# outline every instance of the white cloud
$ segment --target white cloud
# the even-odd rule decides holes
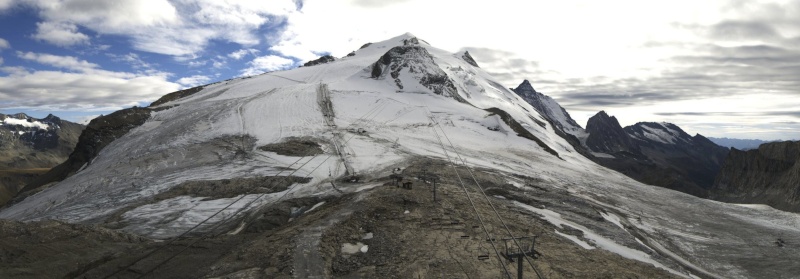
[[[82,33],[78,32],[78,28],[75,24],[63,22],[41,22],[37,24],[37,32],[33,36],[34,39],[43,41],[60,46],[69,46],[89,43],[89,37]]]
[[[226,62],[223,60],[213,60],[212,66],[217,69],[221,69],[222,68],[226,65]]]
[[[197,61],[188,61],[187,67],[188,65],[190,68],[194,68],[206,65],[208,62],[208,60],[201,60]]]
[[[11,8],[14,3],[14,0],[0,0],[0,12],[5,10]]]
[[[249,54],[256,55],[259,53],[259,50],[250,48],[248,49],[241,49],[231,53],[227,55],[227,56],[236,60],[238,60],[242,59],[245,55]]]
[[[141,1],[137,0],[98,1],[88,0],[65,0],[61,1],[39,0],[32,0],[46,22],[61,22],[79,25],[101,34],[110,34],[130,37],[134,48],[143,51],[178,56],[193,54],[203,51],[211,40],[230,42],[247,46],[257,44],[262,41],[257,34],[259,28],[275,26],[281,22],[280,18],[296,11],[296,4],[291,0],[260,1],[232,0],[178,0],[174,1],[160,0]]]
[[[75,120],[75,124],[76,123],[84,125],[88,125],[91,121],[92,120],[100,116],[101,115],[86,115],[88,116],[83,116]]]
[[[51,108],[48,110],[82,111],[100,108],[114,110],[144,102],[153,101],[164,94],[178,90],[181,86],[175,83],[170,82],[163,76],[141,76],[108,72],[80,73],[69,73],[53,71],[37,71],[33,72],[20,72],[0,78],[0,107]]]
[[[21,67],[4,67],[0,69],[9,75],[0,77],[0,107],[29,108],[51,108],[48,110],[64,110],[85,111],[101,109],[106,110],[115,110],[145,102],[153,101],[164,94],[178,90],[182,85],[168,81],[169,73],[154,71],[139,73],[118,72],[103,70],[96,64],[70,56],[62,56],[29,52],[16,52],[21,59],[28,60],[58,68],[66,69],[73,72],[47,71],[30,71]]]
[[[60,56],[48,54],[35,53],[31,52],[22,52],[18,51],[17,56],[23,59],[35,61],[39,63],[59,68],[70,69],[68,70],[85,71],[83,72],[93,69],[98,68],[98,65],[84,60],[78,60],[77,58],[70,56]]]
[[[7,125],[18,125],[26,127],[44,129],[48,129],[50,125],[37,121],[28,122],[27,119],[5,118],[2,123],[6,124]]]
[[[184,77],[180,79],[177,80],[177,84],[178,83],[187,87],[192,87],[200,85],[207,84],[211,79],[210,77],[201,75],[193,75],[195,76]]]
[[[61,22],[70,22],[82,25],[101,33],[117,34],[130,32],[136,29],[158,26],[164,26],[180,24],[179,14],[173,5],[168,0],[128,0],[106,1],[82,0],[64,0],[60,1],[42,0],[34,0],[41,11],[44,18],[50,21]]]
[[[6,40],[2,38],[0,38],[0,51],[4,50],[2,49],[7,49],[11,48],[10,43]],[[3,0],[0,0],[1,1]]]
[[[8,66],[4,67],[0,67],[0,71],[6,73],[10,75],[19,75],[27,73],[27,71],[24,67],[14,66]]]
[[[140,58],[137,54],[133,53],[129,53],[127,54],[121,55],[107,54],[111,57],[117,60],[126,62],[130,65],[135,69],[140,70],[150,70],[154,67],[149,63]]]
[[[260,74],[266,72],[285,69],[294,65],[294,61],[280,56],[272,55],[258,57],[249,62],[248,63],[249,67],[241,71],[243,76],[251,76]]]

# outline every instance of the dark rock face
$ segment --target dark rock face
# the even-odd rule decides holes
[[[156,106],[172,101],[186,97],[190,96],[204,89],[204,85],[182,90],[170,93],[163,96],[153,103],[149,106]]]
[[[586,140],[587,145],[592,151],[607,153],[626,152],[634,154],[639,153],[638,146],[634,145],[632,140],[621,126],[615,117],[607,115],[603,110],[588,120],[586,130],[589,134]]]
[[[465,51],[461,58],[466,62],[471,65],[477,67],[479,67],[477,63],[474,59],[469,53],[468,51]]]
[[[458,94],[455,86],[446,73],[439,68],[428,51],[424,47],[419,45],[418,38],[404,39],[404,45],[391,48],[372,65],[371,73],[371,77],[377,79],[386,78],[387,75],[393,79],[397,87],[402,90],[405,86],[399,77],[403,73],[410,75],[415,79],[423,86],[431,90],[436,94],[451,97],[461,102],[465,102]]]
[[[323,64],[335,61],[335,59],[333,56],[329,55],[325,55],[315,60],[309,61],[303,64],[304,67],[313,66],[321,64]]]
[[[786,141],[761,144],[758,149],[743,151],[732,149],[724,162],[711,190],[710,198],[725,202],[766,204],[778,209],[795,212],[800,212],[800,141]]]

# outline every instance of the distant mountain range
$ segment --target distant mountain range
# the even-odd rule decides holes
[[[774,141],[767,141],[755,139],[745,139],[725,138],[727,137],[719,138],[709,137],[707,138],[718,145],[731,148],[735,148],[741,150],[745,150],[756,149],[762,144]]]
[[[665,187],[701,197],[708,197],[708,191],[713,185],[715,177],[728,152],[727,148],[719,146],[701,135],[690,136],[676,125],[669,123],[640,122],[623,128],[615,117],[601,111],[588,120],[586,130],[572,119],[566,110],[550,97],[536,91],[526,79],[514,91],[534,108],[551,123],[557,134],[569,142],[577,151],[601,165],[615,170],[644,183]]]
[[[22,113],[8,115],[0,113],[0,206],[4,204],[10,199],[26,184],[33,178],[64,161],[73,150],[83,129],[82,125],[63,120],[55,116],[51,115],[41,119],[34,118]]]
[[[641,182],[673,189],[697,196],[726,202],[752,204],[765,204],[778,209],[796,212],[800,211],[800,162],[800,141],[771,142],[759,140],[720,138],[707,138],[700,135],[690,136],[676,125],[669,123],[642,122],[622,128],[615,117],[601,111],[588,120],[586,129],[581,128],[555,100],[534,90],[527,80],[513,90],[550,122],[557,134],[567,140],[577,151],[601,165],[615,170]]]

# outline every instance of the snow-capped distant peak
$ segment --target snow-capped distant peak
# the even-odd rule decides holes
[[[676,144],[680,142],[687,142],[692,138],[680,128],[672,123],[662,122],[658,123],[654,122],[640,122],[625,128],[626,130],[632,137],[640,140],[651,141],[667,144]]]

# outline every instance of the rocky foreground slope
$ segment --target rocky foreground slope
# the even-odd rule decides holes
[[[800,212],[800,141],[787,141],[761,144],[758,148],[746,151],[732,149],[725,161],[711,191],[711,198],[726,202],[756,204],[765,204],[778,209],[796,212]]]

